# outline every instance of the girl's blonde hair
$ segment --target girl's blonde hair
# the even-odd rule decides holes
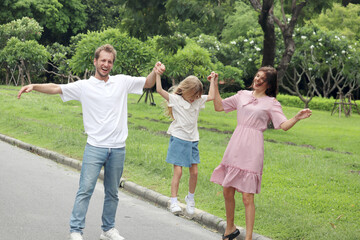
[[[203,92],[203,86],[202,82],[195,76],[191,75],[187,77],[177,85],[170,88],[170,92],[181,96],[188,93],[194,96],[195,95],[201,96]],[[167,108],[165,108],[165,115],[169,116],[170,118],[174,119],[172,112],[172,107],[167,106]]]

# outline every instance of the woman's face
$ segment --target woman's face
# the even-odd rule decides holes
[[[253,83],[252,88],[259,91],[266,90],[268,86],[266,85],[268,85],[266,81],[266,76],[265,72],[259,71],[255,76],[253,80]]]

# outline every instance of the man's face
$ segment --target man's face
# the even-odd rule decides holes
[[[104,51],[101,51],[98,59],[94,59],[94,65],[96,69],[95,77],[100,80],[107,80],[110,72],[112,69],[113,65],[113,61],[114,57],[112,53]]]

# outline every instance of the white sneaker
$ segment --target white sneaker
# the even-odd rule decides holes
[[[195,201],[193,200],[188,199],[188,196],[186,196],[185,199],[186,205],[187,203],[186,210],[189,215],[195,214],[194,213],[195,209]]]
[[[113,228],[105,232],[103,231],[100,236],[100,240],[124,240],[125,238],[119,235],[118,229],[117,231],[115,228]]]
[[[82,233],[77,232],[74,232],[70,233],[70,238],[68,239],[73,240],[83,240],[83,238],[81,234]]]
[[[170,206],[170,210],[173,214],[178,215],[182,212],[182,210],[176,201],[174,204],[173,202]]]

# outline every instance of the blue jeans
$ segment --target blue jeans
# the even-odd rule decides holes
[[[78,191],[76,197],[70,221],[70,232],[79,232],[81,233],[85,226],[85,219],[89,204],[90,199],[92,195],[99,175],[102,167],[104,166],[104,186],[105,196],[103,208],[102,221],[103,225],[100,227],[106,232],[115,226],[115,217],[119,199],[118,198],[118,188],[120,184],[120,180],[122,175],[125,157],[125,148],[102,148],[96,147],[86,144],[83,159]]]

